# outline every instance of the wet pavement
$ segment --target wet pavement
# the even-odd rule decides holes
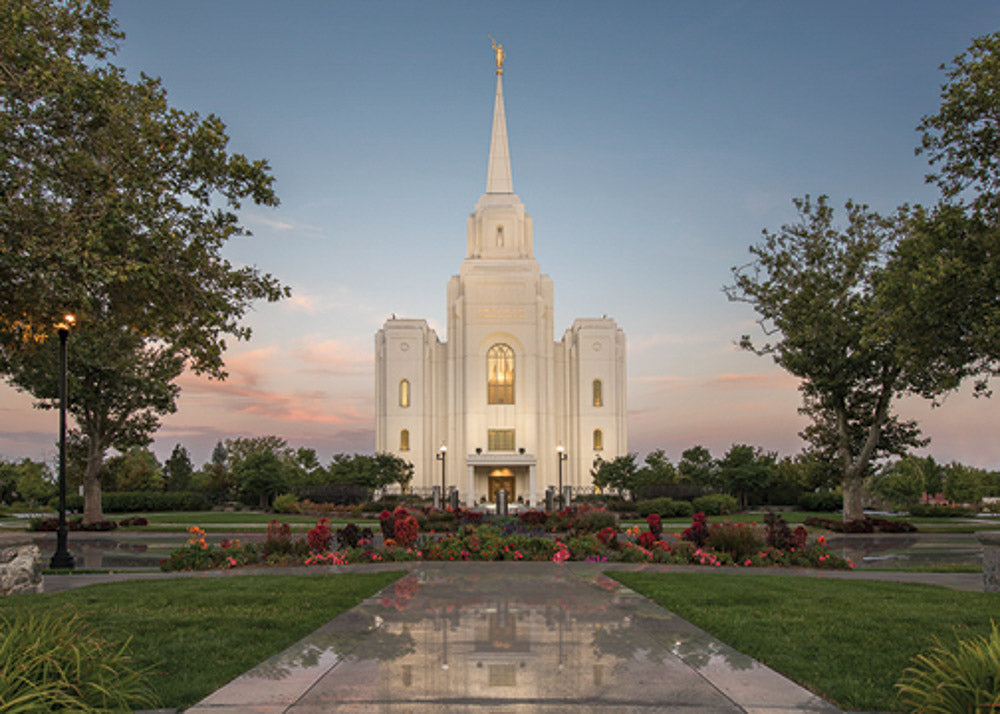
[[[495,563],[413,564],[405,577],[207,697],[188,712],[292,712],[571,712],[585,714],[592,712],[838,712],[834,706],[602,574],[608,564]]]

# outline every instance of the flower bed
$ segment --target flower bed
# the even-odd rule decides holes
[[[432,561],[568,561],[657,563],[750,567],[791,566],[822,568],[851,568],[854,564],[829,552],[823,536],[810,542],[803,526],[791,530],[780,516],[768,516],[764,529],[754,524],[731,523],[709,524],[703,513],[694,514],[692,526],[670,541],[663,540],[661,520],[655,513],[648,516],[648,532],[636,526],[623,531],[590,508],[582,508],[583,518],[568,509],[541,520],[537,515],[502,525],[462,525],[455,533],[420,533],[419,520],[404,508],[399,507],[381,514],[382,545],[377,547],[372,531],[351,524],[332,532],[328,518],[321,518],[304,538],[292,538],[290,527],[275,520],[269,522],[266,540],[258,544],[223,541],[218,548],[205,542],[204,531],[194,526],[189,541],[160,564],[167,571],[230,568],[246,565],[340,565],[377,562]],[[578,524],[557,537],[545,531],[553,519]]]

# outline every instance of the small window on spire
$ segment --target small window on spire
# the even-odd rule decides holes
[[[410,435],[408,429],[402,429],[400,433],[400,451],[408,451],[410,448]]]
[[[603,433],[601,429],[595,429],[593,432],[593,450],[598,451],[603,450]]]
[[[498,225],[496,233],[496,243],[497,247],[504,247],[504,230],[502,225]]]
[[[410,382],[406,379],[402,379],[399,384],[399,407],[410,407]]]

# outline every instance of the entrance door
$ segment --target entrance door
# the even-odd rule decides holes
[[[507,491],[507,495],[508,503],[513,503],[516,499],[516,480],[512,471],[506,467],[502,469],[495,469],[488,478],[488,486],[489,498],[492,503],[496,503],[497,497],[497,491],[503,489]]]

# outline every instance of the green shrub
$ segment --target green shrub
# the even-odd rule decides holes
[[[735,561],[740,562],[754,555],[764,547],[764,539],[757,529],[749,525],[741,523],[722,523],[714,524],[709,527],[705,545],[713,550],[730,554]]]
[[[804,511],[825,512],[831,512],[839,510],[843,504],[843,498],[840,493],[829,491],[821,491],[819,492],[805,492],[799,495],[797,502],[799,507]]]
[[[294,494],[286,493],[276,497],[272,505],[275,512],[280,513],[298,513],[300,509],[297,498]]]
[[[974,511],[970,508],[959,506],[924,504],[916,504],[910,507],[909,512],[912,517],[965,517],[974,515]]]
[[[693,512],[703,512],[707,515],[721,515],[735,513],[738,509],[738,502],[736,498],[727,494],[709,494],[695,498],[692,502]]]
[[[612,512],[601,509],[592,509],[586,507],[580,509],[576,514],[572,521],[572,528],[581,533],[596,533],[607,527],[617,527],[617,516]]]
[[[905,669],[896,687],[904,703],[914,712],[981,712],[996,711],[1000,706],[1000,637],[996,623],[992,623],[992,630],[989,637],[979,636],[957,641],[951,649],[937,641],[929,653],[914,656],[912,666]]]
[[[644,518],[652,513],[656,513],[663,518],[686,517],[690,516],[695,512],[691,503],[684,501],[677,501],[670,498],[657,498],[638,502],[636,505],[636,511],[639,516]]]
[[[157,704],[147,683],[149,671],[135,668],[127,645],[111,644],[99,636],[76,614],[27,614],[0,618],[0,711],[20,712],[61,710],[79,712],[124,711],[153,708]]]
[[[139,491],[135,492],[102,492],[102,510],[107,513],[153,512],[174,511],[190,511],[207,510],[212,506],[204,493],[195,491],[185,492],[178,491],[174,492]],[[84,498],[76,494],[68,494],[66,500],[68,512],[82,512],[84,504]],[[50,508],[58,508],[58,498],[49,501]]]

